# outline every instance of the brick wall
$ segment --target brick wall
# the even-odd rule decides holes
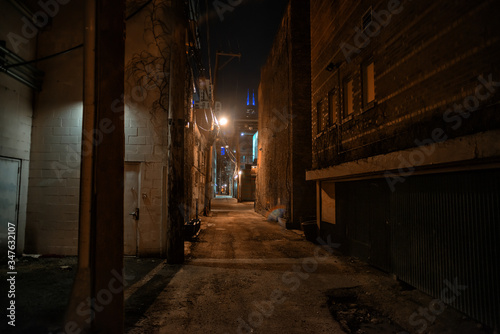
[[[309,1],[291,1],[285,12],[283,20],[266,63],[261,72],[261,81],[259,89],[259,147],[256,210],[267,211],[279,205],[286,207],[289,219],[298,226],[300,216],[308,216],[314,214],[314,184],[305,182],[305,170],[310,166],[311,156],[310,127],[310,55],[309,32]]]
[[[349,1],[330,1],[322,0],[311,3],[312,69],[312,99],[313,167],[317,169],[367,157],[417,146],[415,140],[431,139],[433,129],[441,128],[448,138],[452,138],[496,128],[500,125],[497,103],[499,95],[493,94],[484,100],[480,100],[478,107],[465,118],[453,111],[445,113],[456,104],[463,104],[470,97],[474,97],[476,88],[480,85],[479,76],[493,75],[494,80],[500,80],[498,60],[500,53],[498,32],[500,24],[496,18],[499,8],[498,1],[470,1],[458,0],[445,2],[423,1],[361,1],[354,5]],[[336,123],[327,125],[323,131],[318,132],[317,103],[322,100],[327,106],[327,96],[333,89],[337,92],[336,98],[338,114]],[[375,105],[371,108],[363,105],[362,65],[371,59],[374,63],[375,79]],[[373,16],[380,28],[363,42],[357,29],[362,30],[362,17],[371,7],[377,15],[392,8],[394,14],[380,20]],[[347,78],[353,78],[353,98],[354,112],[351,117],[343,117],[343,81]],[[347,43],[358,50],[351,53],[343,43]],[[326,106],[322,113],[323,117],[328,118]],[[333,65],[328,72],[329,63]]]

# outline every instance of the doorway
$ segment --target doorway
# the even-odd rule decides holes
[[[138,252],[138,224],[140,220],[140,200],[139,196],[140,192],[140,184],[139,180],[140,174],[140,163],[135,163],[125,162],[124,171],[124,255],[131,256],[137,256]]]
[[[7,250],[8,238],[14,236],[17,240],[19,196],[20,173],[21,161],[16,159],[12,159],[0,157],[0,245],[2,257],[6,257],[8,253]]]

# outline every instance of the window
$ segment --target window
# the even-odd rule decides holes
[[[321,99],[317,104],[317,132],[318,134],[323,131],[324,127],[323,107],[323,102]]]
[[[364,107],[370,106],[368,105],[375,100],[375,94],[374,71],[374,65],[373,61],[372,61],[363,66],[363,103]]]
[[[337,120],[337,96],[335,88],[334,90],[330,91],[330,92],[328,96],[328,108],[330,125],[336,124]]]
[[[353,79],[349,79],[344,82],[344,83],[343,91],[344,117],[347,117],[352,114],[354,110],[353,107]]]

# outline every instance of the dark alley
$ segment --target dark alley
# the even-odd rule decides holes
[[[60,0],[0,0],[0,289],[3,314],[0,333],[82,334],[163,333],[388,333],[403,334],[500,333],[500,35],[500,0]]]

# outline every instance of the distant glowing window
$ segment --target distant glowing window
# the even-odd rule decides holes
[[[332,125],[336,123],[337,121],[337,94],[335,89],[331,91],[330,92],[328,96],[328,107],[330,124]]]
[[[371,62],[370,63],[363,67],[363,87],[364,103],[364,107],[375,100],[375,94],[374,71],[374,64],[375,63]]]
[[[344,90],[343,94],[344,98],[344,113],[345,117],[346,117],[352,114],[354,110],[353,107],[354,107],[353,102],[353,81],[354,80],[350,79],[344,82]]]

